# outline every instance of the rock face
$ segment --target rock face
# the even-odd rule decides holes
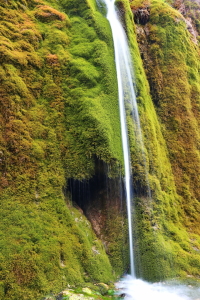
[[[0,11],[2,18],[0,52],[0,169],[1,173],[0,188],[2,222],[0,223],[1,241],[0,298],[6,300],[38,300],[47,295],[57,294],[67,286],[85,282],[108,283],[128,269],[127,227],[123,185],[123,166],[117,85],[112,38],[109,25],[104,16],[104,9],[97,7],[95,0],[53,0],[49,1],[35,0],[10,0],[1,2]],[[161,0],[147,1],[118,0],[116,4],[121,12],[120,16],[127,33],[134,64],[136,90],[144,143],[144,149],[139,148],[135,137],[131,111],[127,102],[127,125],[129,134],[134,194],[134,240],[136,269],[137,275],[149,280],[159,280],[175,276],[198,276],[200,267],[200,244],[199,217],[200,185],[199,120],[200,70],[198,41],[199,29],[199,1],[179,2],[169,5]]]
[[[186,18],[185,20],[187,27],[188,31],[190,32],[193,37],[192,39],[195,44],[198,44],[197,38],[198,36],[198,32],[196,31],[191,18]]]
[[[176,192],[179,198],[177,208],[181,204],[183,211],[179,213],[179,219],[182,225],[175,225],[174,229],[170,228],[171,224],[163,224],[171,233],[176,231],[181,239],[185,239],[186,244],[191,247],[192,236],[195,235],[195,242],[198,241],[199,230],[197,225],[199,221],[200,200],[199,195],[199,169],[194,168],[199,164],[198,152],[199,130],[199,75],[199,52],[197,44],[198,35],[197,29],[194,25],[195,17],[189,19],[189,14],[191,14],[193,3],[188,3],[181,2],[179,6],[179,11],[172,9],[169,5],[158,1],[155,1],[150,4],[150,15],[149,22],[144,25],[140,24],[136,26],[137,39],[144,65],[156,111],[162,125],[161,130],[166,142],[174,179]],[[197,252],[193,249],[192,251],[198,262],[194,271],[195,274],[199,266],[199,260]],[[182,269],[183,272],[190,273],[192,268],[185,265]],[[161,229],[159,222],[155,222],[158,234]],[[147,3],[142,1],[137,3],[139,8]],[[184,246],[179,253],[187,252]],[[188,252],[186,256],[192,261],[193,259]],[[133,0],[130,5],[136,5]],[[178,233],[177,228],[182,228]],[[194,8],[197,14],[198,9]],[[183,228],[186,228],[185,234]],[[190,10],[187,9],[191,5]]]
[[[108,282],[114,279],[113,270],[102,243],[94,233],[90,224],[79,208],[73,207],[67,183],[70,178],[77,180],[88,180],[94,176],[97,157],[109,165],[109,176],[119,176],[116,171],[121,163],[121,151],[120,130],[112,44],[109,26],[101,14],[92,15],[94,1],[88,6],[86,2],[65,1],[46,3],[42,1],[25,1],[2,1],[0,9],[2,18],[1,31],[0,60],[1,64],[0,71],[1,84],[0,89],[0,124],[1,128],[0,139],[1,178],[0,183],[1,205],[1,215],[4,220],[0,225],[2,235],[1,242],[0,298],[5,300],[10,299],[41,299],[43,295],[59,293],[68,284],[75,284],[87,281]],[[123,272],[122,268],[115,273]],[[66,12],[71,14],[70,20]]]
[[[121,177],[111,178],[108,177],[108,166],[101,161],[96,161],[96,168],[95,175],[89,180],[81,182],[77,180],[69,179],[69,190],[72,196],[72,201],[81,208],[91,223],[92,227],[98,238],[102,241],[107,254],[109,255],[111,263],[116,273],[121,273],[126,268],[128,268],[128,246],[127,233],[126,210],[126,204],[123,181]],[[93,247],[94,254],[98,255],[97,248]]]
[[[195,0],[187,2],[188,1],[178,0],[173,2],[173,6],[185,17],[185,23],[186,21],[188,31],[190,32],[193,37],[193,40],[196,45],[198,43],[198,39],[200,32],[199,18],[200,16],[200,4],[199,0]]]
[[[149,21],[150,15],[150,11],[149,7],[145,7],[143,8],[139,8],[135,10],[133,9],[132,11],[134,15],[134,19],[136,24],[139,24],[144,25]]]

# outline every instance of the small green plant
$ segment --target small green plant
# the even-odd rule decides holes
[[[107,293],[109,296],[114,296],[115,294],[115,290],[109,289]]]
[[[64,295],[63,297],[62,295],[62,300],[69,300],[70,299],[69,295]]]

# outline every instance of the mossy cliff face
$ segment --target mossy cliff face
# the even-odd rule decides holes
[[[113,271],[103,245],[98,239],[83,214],[72,206],[67,183],[68,179],[86,180],[95,175],[95,163],[100,160],[110,167],[107,176],[114,176],[121,162],[121,144],[116,81],[111,35],[107,21],[96,9],[94,2],[80,1],[61,1],[58,5],[57,1],[2,1],[0,10],[3,19],[1,23],[0,67],[1,87],[0,123],[1,129],[0,142],[1,184],[1,240],[0,299],[39,299],[49,292],[56,293],[70,284],[75,285],[87,282],[108,282],[114,279]],[[122,273],[122,268],[116,273]]]
[[[137,87],[138,87],[138,100],[145,145],[147,153],[146,163],[149,170],[149,184],[152,191],[152,203],[144,195],[144,187],[138,194],[139,199],[135,209],[136,219],[140,220],[136,228],[140,235],[138,242],[138,265],[139,273],[149,277],[160,276],[166,277],[174,275],[198,275],[200,266],[199,247],[199,211],[200,207],[199,200],[199,134],[199,49],[194,37],[188,29],[188,24],[181,13],[163,1],[132,1],[130,5],[136,25],[135,29],[145,72],[147,76],[154,108],[148,98],[148,85],[144,77],[140,80],[144,74],[134,50]]]
[[[180,13],[169,5],[161,1],[148,2],[126,1],[116,1],[120,16],[126,30],[134,64],[137,99],[143,134],[144,149],[138,144],[132,119],[132,112],[127,104],[127,110],[134,192],[136,197],[134,213],[135,219],[134,229],[136,262],[136,271],[138,275],[150,280],[156,280],[174,276],[198,276],[200,267],[199,244],[199,195],[198,191],[199,181],[198,168],[199,164],[198,141],[198,131],[197,111],[197,99],[194,105],[194,93],[186,93],[187,85],[191,84],[191,91],[198,86],[198,77],[192,88],[191,79],[191,73],[198,72],[199,55],[197,47],[194,43],[194,37],[188,31],[188,24]],[[187,122],[186,127],[182,126],[182,134],[175,130],[169,110],[171,110],[171,115],[175,111],[182,123]],[[181,77],[183,52],[187,52],[187,66],[185,75],[186,85]],[[196,193],[194,197],[187,198],[187,189]],[[155,60],[148,54],[151,48],[154,55],[158,53]],[[159,38],[155,33],[156,28],[161,31]],[[188,108],[188,115],[184,116],[185,108]],[[159,64],[163,66],[163,74],[160,70]],[[163,109],[159,109],[158,100]],[[146,38],[153,38],[148,43]],[[166,84],[160,85],[161,79]],[[189,183],[186,177],[191,176]],[[173,102],[169,96],[173,95]],[[136,26],[132,23],[134,18]],[[187,138],[192,133],[193,137]],[[151,37],[151,29],[154,33]],[[151,76],[155,78],[151,82]],[[180,148],[181,144],[185,152]]]
[[[122,154],[118,105],[117,85],[111,31],[107,21],[93,0],[79,0],[44,1],[40,0],[22,1],[7,0],[1,3],[0,12],[3,17],[1,24],[0,67],[1,86],[0,91],[0,115],[1,213],[3,220],[1,224],[1,243],[0,296],[4,299],[38,299],[50,292],[55,293],[70,284],[75,285],[86,282],[108,282],[127,269],[127,248],[126,221],[124,217],[125,208],[119,195],[123,189],[121,185]],[[137,145],[131,111],[128,104],[127,109],[134,191],[136,196],[134,213],[136,222],[134,226],[136,262],[138,275],[150,280],[159,279],[177,275],[198,275],[200,266],[199,250],[200,242],[198,227],[199,192],[199,151],[198,147],[199,81],[199,63],[198,48],[187,29],[182,14],[162,1],[140,2],[115,1],[128,36],[134,63],[136,89],[143,134],[144,149]],[[71,195],[91,221],[93,229],[81,210],[72,206]],[[141,21],[141,8],[147,12]],[[82,192],[89,185],[88,193]],[[147,194],[151,189],[152,199]],[[76,193],[70,185],[75,185]],[[104,245],[98,240],[97,236],[103,241]],[[143,59],[143,68],[140,52]]]

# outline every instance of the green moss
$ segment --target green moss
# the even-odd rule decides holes
[[[199,138],[198,129],[198,119],[196,113],[198,105],[197,96],[192,97],[192,91],[197,89],[199,62],[197,51],[186,28],[183,16],[167,4],[161,1],[154,1],[147,3],[144,1],[132,2],[134,9],[148,5],[150,10],[150,21],[145,25],[136,25],[137,37],[146,73],[150,86],[150,90],[156,111],[152,106],[148,93],[148,86],[139,60],[134,49],[134,56],[139,109],[143,131],[147,166],[149,173],[149,184],[152,191],[152,202],[147,197],[143,199],[140,191],[140,209],[136,207],[136,218],[139,224],[137,236],[138,240],[138,254],[137,267],[141,275],[150,279],[149,274],[156,279],[156,273],[158,278],[176,275],[197,274],[191,262],[192,252],[191,245],[189,240],[190,232],[198,232],[198,214],[199,208],[197,192],[199,184],[196,180],[198,172],[199,160],[197,146]],[[145,191],[144,171],[140,161],[134,157],[133,164],[134,175],[137,180],[136,190],[138,183]],[[149,232],[142,242],[140,225],[141,221],[144,226],[144,233]],[[131,137],[131,145],[133,153],[137,153],[134,137]],[[139,253],[143,253],[147,249],[150,254],[142,257]],[[159,256],[158,261],[154,252]],[[173,268],[172,273],[169,268]],[[149,246],[151,240],[152,246]]]
[[[74,284],[84,281],[83,277],[87,275],[87,280],[102,281],[108,282],[112,277],[110,264],[101,245],[92,232],[91,226],[84,216],[71,207],[69,211],[63,201],[55,198],[51,199],[47,202],[42,200],[42,196],[38,193],[38,197],[34,205],[30,204],[25,206],[19,202],[11,201],[5,205],[1,215],[4,216],[4,226],[9,226],[9,242],[5,239],[4,232],[1,236],[1,256],[3,260],[1,274],[4,281],[5,294],[4,299],[19,299],[19,297],[26,299],[27,295],[19,290],[25,288],[30,298],[37,297],[42,293],[49,291],[58,292],[68,284]],[[7,214],[7,208],[10,213],[9,218]],[[51,209],[51,216],[48,214]],[[10,256],[8,261],[8,255]]]
[[[2,101],[0,108],[1,146],[0,151],[2,216],[5,220],[1,229],[1,261],[0,294],[5,299],[39,299],[45,294],[58,292],[69,284],[74,285],[87,282],[109,282],[113,277],[122,273],[127,264],[127,234],[120,230],[126,227],[124,217],[109,210],[106,216],[104,235],[110,262],[101,243],[94,234],[89,223],[82,214],[71,205],[66,192],[68,178],[83,180],[90,179],[95,173],[95,160],[100,159],[109,166],[108,177],[118,177],[123,164],[119,118],[116,74],[111,33],[109,25],[103,14],[99,13],[95,0],[73,1],[69,0],[55,1],[7,1],[2,4],[0,11],[4,20],[1,24],[1,59],[0,76],[2,83],[0,90]],[[130,3],[136,8],[142,5],[150,5],[150,21],[147,25],[135,27],[128,0],[115,2],[121,12],[121,18],[126,30],[134,63],[136,92],[141,120],[144,149],[137,145],[130,108],[127,104],[128,123],[134,190],[137,197],[135,205],[135,218],[137,222],[134,228],[137,274],[151,281],[176,276],[197,275],[199,268],[199,233],[198,229],[199,207],[199,150],[199,60],[198,53],[187,30],[182,16],[166,3],[159,1]],[[147,81],[136,41],[136,31],[143,58]],[[147,194],[149,187],[153,196],[150,200]]]
[[[115,103],[116,85],[105,83],[105,72],[112,73],[109,78],[116,78],[111,47],[99,38],[95,28],[91,27],[91,22],[96,23],[101,29],[100,21],[96,21],[93,15],[94,2],[91,6],[83,1],[86,16],[91,15],[90,21],[79,18],[72,18],[70,22],[67,16],[55,1],[51,1],[53,5],[48,7],[41,1],[37,2],[31,1],[25,10],[11,2],[7,1],[1,11],[5,20],[2,29],[3,38],[0,75],[2,83],[1,89],[2,101],[0,120],[2,130],[1,139],[1,159],[2,171],[1,192],[3,224],[1,224],[1,277],[2,287],[1,292],[3,299],[39,299],[50,292],[59,292],[68,284],[75,285],[82,282],[108,282],[113,279],[112,269],[109,260],[101,243],[94,234],[90,225],[83,215],[71,206],[67,207],[63,193],[68,178],[90,178],[94,172],[94,157],[100,157],[115,167],[121,159],[121,149],[118,107]],[[99,47],[102,43],[104,47],[104,55],[108,57],[106,62],[101,62]],[[104,36],[110,35],[109,25]],[[70,9],[69,14],[73,13],[73,2]],[[111,102],[106,106],[107,98]],[[99,65],[104,65],[103,71]],[[113,115],[112,122],[109,115]],[[8,225],[9,232],[5,232]]]

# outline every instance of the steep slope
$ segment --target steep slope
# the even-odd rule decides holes
[[[0,8],[3,19],[1,23],[0,70],[1,83],[0,100],[1,147],[0,151],[1,161],[1,251],[1,282],[0,299],[39,299],[48,292],[57,292],[68,284],[79,284],[85,281],[107,282],[113,279],[112,269],[102,244],[93,233],[91,226],[82,214],[72,206],[67,184],[69,178],[82,180],[90,178],[95,174],[96,164],[100,159],[110,165],[109,174],[115,174],[121,159],[121,147],[116,84],[112,48],[112,42],[108,25],[98,12],[96,18],[92,4],[83,1],[80,8],[80,15],[73,14],[74,4],[68,0],[70,11],[65,2],[58,5],[55,0],[50,3],[41,1],[3,1]],[[64,11],[71,13],[70,19]]]
[[[153,215],[157,214],[159,206],[161,208],[159,222],[154,225],[157,237],[163,229],[162,241],[168,253],[168,258],[175,273],[192,275],[198,275],[200,266],[199,249],[199,211],[200,207],[199,200],[199,116],[199,49],[193,36],[188,30],[188,23],[179,12],[163,1],[132,1],[130,5],[136,24],[137,41],[150,87],[150,91],[158,119],[160,123],[159,127],[165,140],[167,159],[165,163],[163,159],[164,150],[156,151],[153,164],[152,157],[156,143],[151,147],[152,135],[146,127],[148,123],[142,118],[144,133],[145,144],[148,150],[150,161],[149,165],[150,177],[150,185],[152,189],[152,175],[156,172],[160,182],[161,194],[157,185],[154,200],[155,204]],[[159,205],[159,201],[163,201],[161,195],[168,201],[168,206]],[[166,179],[170,175],[174,180],[175,186]],[[166,172],[166,165],[173,167]],[[145,107],[145,101],[139,105]],[[147,109],[143,116],[148,115]],[[160,264],[160,257],[156,263]],[[171,200],[174,193],[175,199]]]
[[[47,293],[59,291],[68,284],[76,285],[88,282],[109,282],[128,269],[127,238],[122,175],[123,169],[116,76],[111,32],[100,0],[98,8],[94,0],[55,0],[44,1],[40,0],[20,1],[9,0],[1,2],[0,11],[1,15],[0,72],[1,83],[0,90],[0,153],[1,175],[0,187],[1,199],[1,239],[0,298],[5,299],[39,299]],[[118,0],[116,4],[128,36],[134,63],[136,89],[143,134],[144,149],[137,145],[131,111],[128,102],[127,109],[135,202],[134,214],[135,218],[134,231],[137,275],[149,280],[158,280],[175,276],[198,276],[200,267],[199,196],[199,51],[196,41],[187,30],[188,24],[180,13],[162,0],[149,2]],[[198,21],[195,26],[198,33]],[[86,219],[84,213],[91,222]]]

